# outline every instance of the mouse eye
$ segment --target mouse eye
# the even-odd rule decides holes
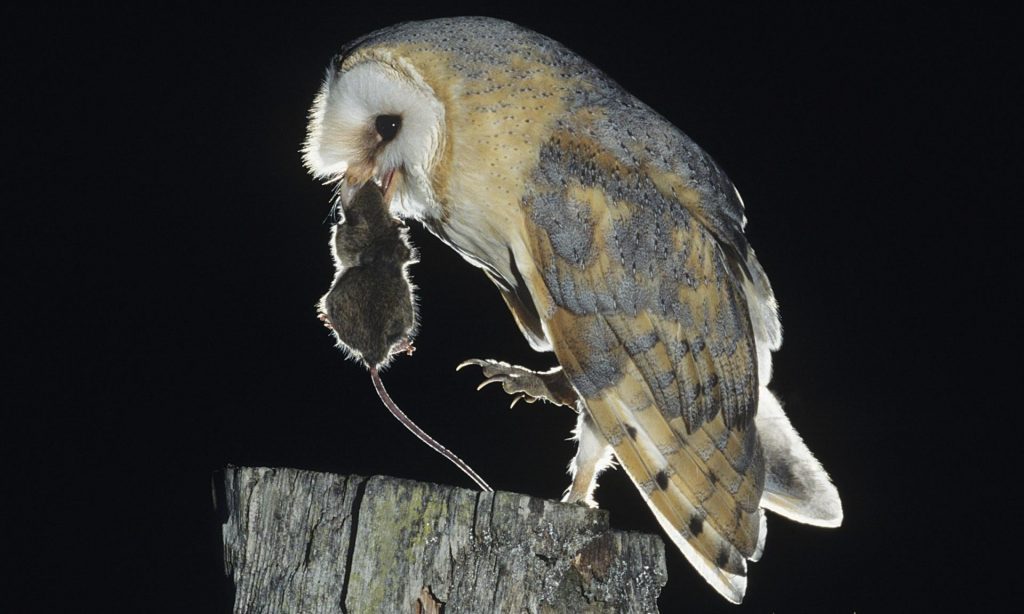
[[[375,127],[377,132],[381,138],[384,144],[394,139],[401,127],[402,119],[400,115],[378,115],[375,120]]]

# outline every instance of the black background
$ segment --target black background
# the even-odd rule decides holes
[[[405,432],[378,403],[364,371],[343,359],[314,315],[313,304],[331,282],[327,214],[329,190],[306,176],[298,155],[309,107],[329,58],[355,36],[401,20],[483,13],[514,20],[569,45],[688,133],[725,168],[747,201],[748,234],[777,291],[786,333],[773,380],[793,422],[838,484],[847,516],[841,530],[815,529],[772,516],[766,554],[751,570],[746,611],[860,611],[999,603],[1014,587],[1002,578],[1021,543],[1013,521],[1016,464],[1000,458],[1014,449],[1019,381],[1012,338],[1020,251],[1015,241],[1021,167],[1018,105],[1010,97],[1020,83],[1019,24],[1003,14],[861,4],[849,9],[683,7],[676,15],[641,6],[513,11],[450,5],[418,9],[339,3],[299,9],[210,8],[8,11],[3,15],[4,159],[0,183],[6,296],[3,448],[15,457],[6,465],[7,558],[18,567],[5,594],[29,611],[229,611],[232,590],[222,574],[219,519],[211,504],[211,473],[229,463],[396,476],[467,486],[464,476]],[[402,408],[499,488],[556,499],[567,484],[571,412],[538,404],[509,409],[498,388],[475,392],[479,374],[453,371],[464,357],[493,357],[540,368],[554,363],[529,349],[489,281],[416,226],[422,328],[414,357],[397,360],[384,379]],[[668,547],[669,581],[661,600],[662,611],[740,611],[720,598]],[[617,528],[658,532],[657,525],[621,471],[611,471],[596,494]]]

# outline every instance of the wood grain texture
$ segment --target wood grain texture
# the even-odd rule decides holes
[[[658,536],[609,530],[609,513],[505,492],[488,493],[386,477],[343,476],[290,469],[230,467],[224,471],[223,496],[226,518],[223,527],[225,570],[235,583],[235,612],[415,612],[438,608],[446,614],[465,612],[657,612],[657,597],[666,581],[664,545]]]

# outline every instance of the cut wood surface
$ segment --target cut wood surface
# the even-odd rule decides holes
[[[234,612],[370,613],[591,612],[657,612],[657,596],[666,581],[664,546],[659,536],[610,530],[607,512],[504,492],[486,493],[454,487],[379,476],[367,478],[288,469],[229,467],[224,472],[220,504],[226,517],[223,528],[225,570],[235,583]]]

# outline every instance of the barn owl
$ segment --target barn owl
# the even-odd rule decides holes
[[[542,373],[492,360],[475,360],[487,379],[520,398],[548,400],[577,409],[577,452],[570,465],[572,480],[564,500],[590,504],[599,473],[617,460],[672,541],[705,580],[730,601],[740,603],[746,590],[747,560],[757,561],[766,541],[765,509],[814,526],[836,527],[843,519],[839,494],[770,393],[771,355],[781,344],[781,329],[772,288],[745,236],[745,208],[735,187],[713,160],[681,131],[563,45],[520,26],[489,18],[455,18],[399,24],[350,43],[332,62],[311,111],[303,162],[315,177],[334,183],[343,202],[369,180],[380,184],[394,214],[415,219],[487,275],[500,292],[532,348],[553,353],[559,366]]]

